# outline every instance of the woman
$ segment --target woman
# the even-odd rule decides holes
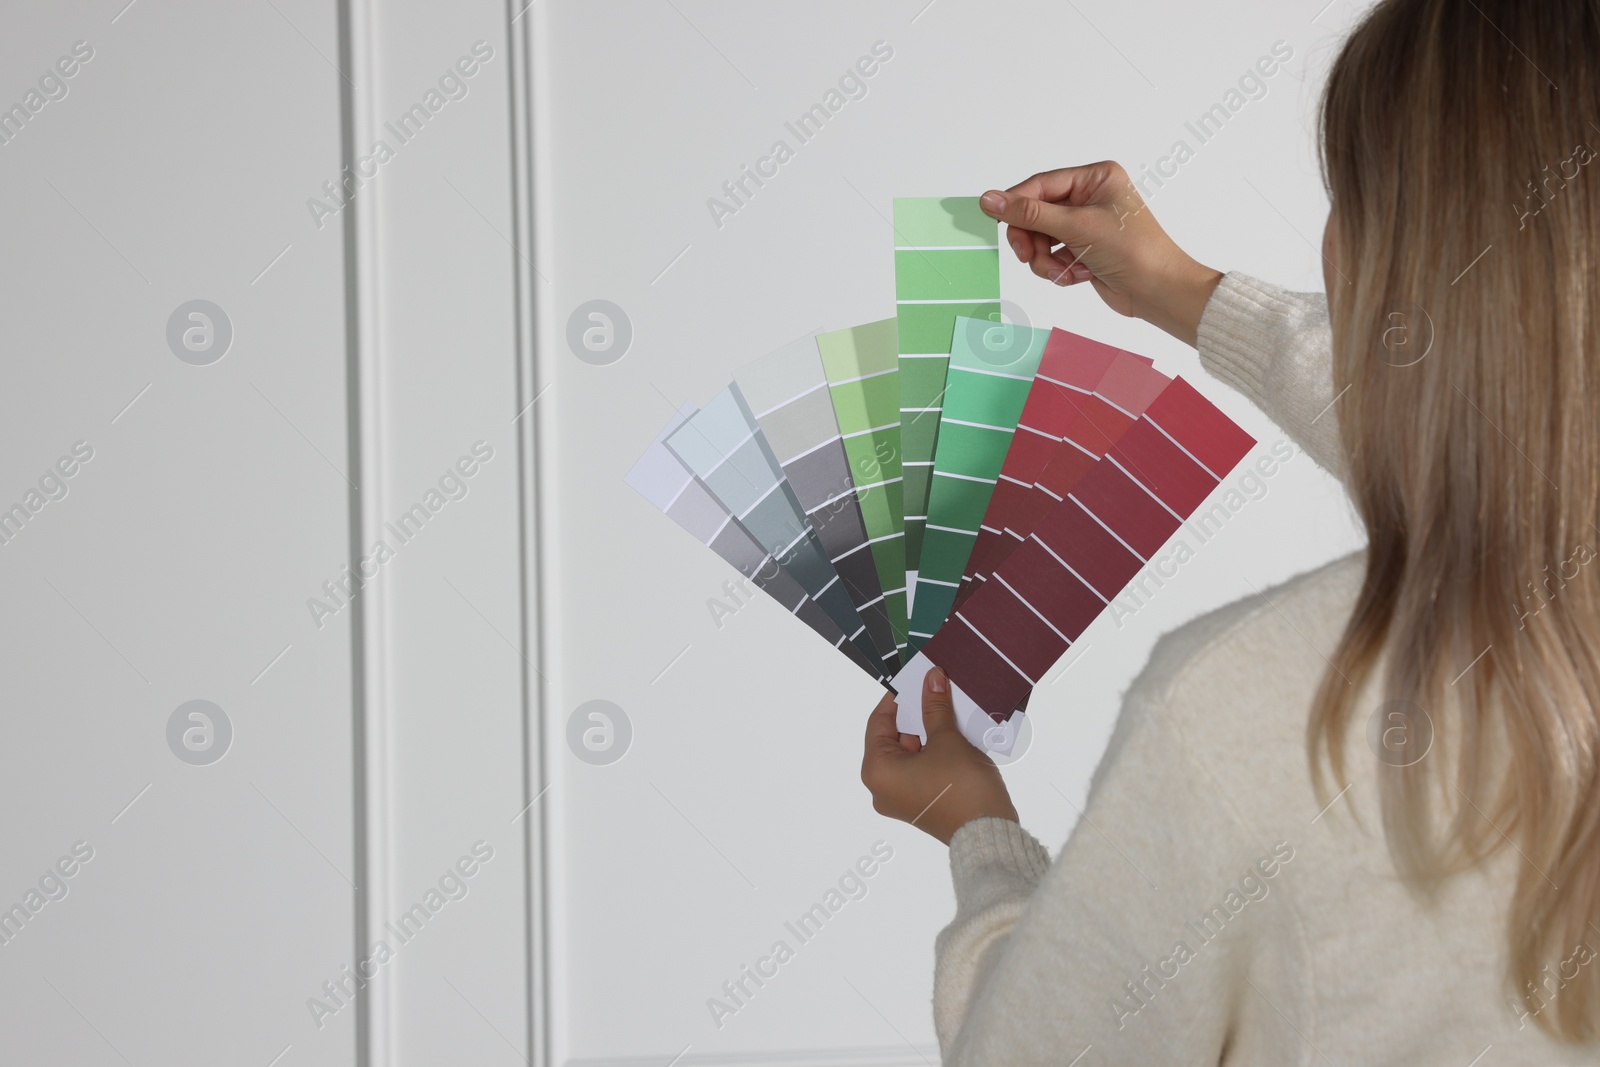
[[[1131,692],[1077,828],[1054,862],[1019,823],[997,769],[959,736],[937,671],[928,679],[927,746],[896,733],[891,698],[872,713],[862,774],[879,811],[914,823],[949,844],[959,909],[939,939],[933,1010],[948,1061],[974,1064],[1163,1063],[1490,1065],[1594,1062],[1600,1049],[1600,568],[1589,568],[1600,527],[1600,176],[1587,170],[1600,138],[1600,1],[1583,0],[1384,0],[1362,21],[1335,63],[1323,103],[1320,150],[1333,210],[1323,243],[1328,301],[1202,267],[1172,244],[1114,163],[1055,171],[983,197],[1018,257],[1058,285],[1089,282],[1110,305],[1196,345],[1207,370],[1255,400],[1318,462],[1341,476],[1369,534],[1366,551],[1194,622],[1162,640]]]

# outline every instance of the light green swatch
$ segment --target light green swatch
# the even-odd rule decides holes
[[[897,320],[902,461],[904,466],[905,550],[907,570],[917,570],[921,558],[933,463],[956,317],[962,316],[999,322],[998,224],[982,212],[975,197],[897,198],[894,202]]]
[[[873,559],[884,591],[884,602],[897,645],[903,652],[908,640],[899,400],[900,394],[895,319],[889,319],[817,336],[816,343],[822,359],[839,428],[842,435]]]

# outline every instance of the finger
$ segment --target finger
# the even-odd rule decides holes
[[[1081,261],[1081,253],[1076,253],[1069,247],[1064,246],[1059,250],[1051,254],[1051,258],[1057,266],[1054,279],[1058,285],[1071,285],[1093,278],[1093,272]]]
[[[1057,261],[1054,255],[1048,252],[1041,252],[1036,252],[1030,263],[1030,268],[1035,275],[1053,283],[1057,282],[1063,272],[1063,265]]]
[[[1061,243],[1052,236],[1024,231],[1028,233],[1031,239],[1027,264],[1034,274],[1048,280],[1054,280],[1050,269],[1052,258],[1052,250]]]
[[[1034,255],[1047,254],[1062,243],[1058,240],[1046,234],[1038,233],[1032,233]]]
[[[1019,261],[1026,263],[1031,259],[1034,246],[1034,235],[1017,227],[1007,227],[1007,242]]]
[[[1091,270],[1079,262],[1071,262],[1063,265],[1065,273],[1058,280],[1058,284],[1065,286],[1093,280],[1095,276]]]
[[[1047,250],[1055,243],[1053,238],[1014,226],[1007,226],[1007,241],[1020,263],[1026,264],[1031,262],[1042,244]]]
[[[990,190],[980,198],[980,205],[985,213],[1006,224],[1053,237],[1058,241],[1082,246],[1093,242],[1087,231],[1092,221],[1085,216],[1090,209],[1061,205],[1047,200]]]
[[[923,681],[922,709],[924,728],[930,741],[938,734],[958,729],[948,679],[942,669],[935,667],[926,674]]]
[[[1028,263],[1041,251],[1047,252],[1062,242],[1046,234],[1034,232],[1018,226],[1007,226],[1008,243],[1021,262]]]
[[[881,752],[886,750],[899,748],[899,732],[896,724],[897,704],[893,692],[886,692],[869,716],[866,727],[865,746],[868,753]]]
[[[1037,276],[1056,284],[1064,272],[1063,265],[1052,255],[1048,253],[1036,253],[1029,263],[1030,270]]]
[[[1045,252],[1037,254],[1030,262],[1030,269],[1036,275],[1058,285],[1067,286],[1089,279],[1092,275],[1088,268],[1078,261],[1076,255],[1064,259],[1062,253],[1071,253],[1064,245],[1062,252],[1054,253]]]
[[[1036,174],[1010,188],[1007,192],[1030,198],[1079,204],[1087,203],[1109,182],[1115,181],[1123,168],[1111,161],[1103,161],[1094,164],[1064,168]]]
[[[899,738],[901,748],[908,753],[915,754],[921,751],[922,747],[921,739],[917,734],[900,733]]]

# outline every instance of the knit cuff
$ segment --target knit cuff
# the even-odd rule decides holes
[[[968,822],[958,829],[950,840],[950,859],[958,912],[981,910],[1011,895],[1027,895],[1042,880],[1050,865],[1049,852],[1016,822],[998,817],[982,817]]]
[[[1197,345],[1202,365],[1217,378],[1249,397],[1258,398],[1265,395],[1265,379],[1272,360],[1281,354],[1283,330],[1303,316],[1304,308],[1294,295],[1237,271],[1226,275],[1206,304],[1198,330]]]

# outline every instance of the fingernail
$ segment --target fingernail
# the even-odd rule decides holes
[[[1024,256],[1023,239],[1018,235],[1012,235],[1008,237],[1008,242],[1013,251],[1019,258]]]
[[[1004,212],[1007,202],[1005,197],[1001,192],[991,191],[980,196],[980,204],[985,211],[992,215],[998,215]]]
[[[943,694],[948,691],[948,683],[945,673],[940,668],[933,668],[927,675],[928,688],[934,693]]]

